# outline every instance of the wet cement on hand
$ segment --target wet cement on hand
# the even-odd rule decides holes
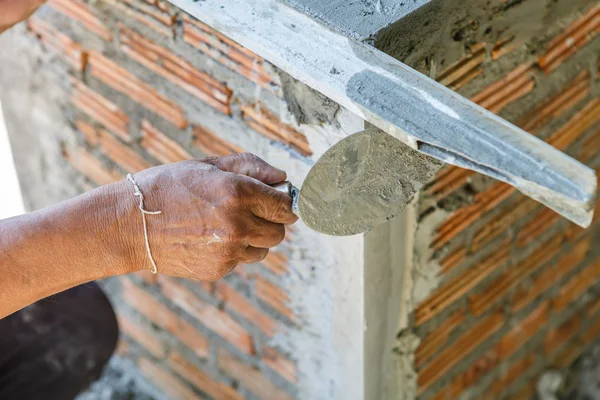
[[[326,152],[311,170],[302,187],[298,206],[301,217],[308,226],[317,231],[336,236],[347,236],[366,232],[398,215],[414,196],[435,174],[441,167],[442,163],[413,149],[379,129],[371,128],[345,138]]]

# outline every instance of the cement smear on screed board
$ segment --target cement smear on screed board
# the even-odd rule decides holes
[[[425,183],[429,181],[442,164],[414,150],[381,130],[375,129],[368,129],[345,138],[325,153],[311,170],[302,187],[299,203],[299,211],[305,223],[317,231],[338,236],[346,236],[366,232],[398,215]]]

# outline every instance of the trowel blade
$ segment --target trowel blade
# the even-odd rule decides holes
[[[298,200],[298,215],[311,228],[319,232],[335,236],[349,236],[366,232],[398,215],[414,196],[435,174],[441,168],[442,163],[413,149],[386,133],[376,128],[371,128],[345,138],[328,150],[311,169],[301,189]]]

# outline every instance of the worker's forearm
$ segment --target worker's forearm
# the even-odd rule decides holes
[[[126,182],[120,182],[90,192],[55,206],[36,212],[0,222],[0,318],[14,312],[31,303],[79,284],[101,278],[131,272],[142,267],[143,260],[136,259],[133,250],[135,246],[143,247],[139,234],[133,236],[131,226],[123,226],[123,221],[131,221],[135,219],[136,206],[131,189]]]
[[[154,270],[155,265],[158,273],[191,279],[209,281],[220,279],[231,271],[236,265],[253,263],[263,260],[271,247],[278,245],[285,237],[285,225],[298,220],[292,211],[291,197],[268,186],[285,180],[286,174],[253,155],[246,153],[202,160],[193,160],[147,169],[126,180],[100,188],[55,206],[30,214],[0,222],[0,319],[38,300],[82,283],[105,277],[133,272],[141,269]],[[144,209],[158,213],[142,216],[140,198],[135,194],[142,195]]]

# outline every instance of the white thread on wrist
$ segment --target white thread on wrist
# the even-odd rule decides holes
[[[162,211],[148,211],[144,209],[144,197],[139,187],[131,174],[127,174],[127,179],[134,187],[134,195],[139,198],[139,208],[142,214],[143,227],[144,233],[145,242],[147,253],[153,269],[151,270],[153,274],[157,274],[157,266],[153,258],[150,247],[148,233],[147,228],[146,215],[157,215],[162,214]]]

